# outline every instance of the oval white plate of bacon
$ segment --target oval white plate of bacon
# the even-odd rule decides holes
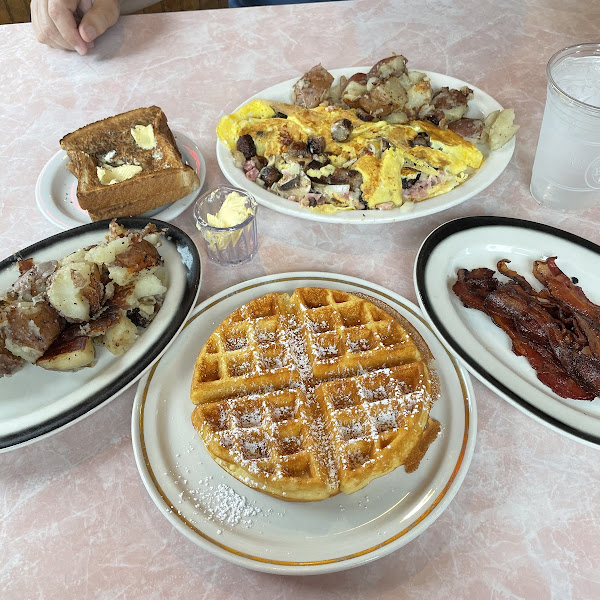
[[[600,256],[600,246],[577,236],[540,223],[501,217],[467,217],[448,222],[434,230],[421,246],[415,265],[415,285],[420,305],[447,346],[458,355],[469,371],[505,400],[558,432],[593,446],[600,446],[600,278],[597,267]]]

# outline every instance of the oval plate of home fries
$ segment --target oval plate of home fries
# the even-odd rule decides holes
[[[0,451],[11,449],[43,438],[89,415],[134,383],[166,349],[182,327],[195,304],[200,286],[200,259],[194,243],[183,231],[163,221],[137,217],[92,223],[63,232],[25,248],[0,262],[0,418]]]

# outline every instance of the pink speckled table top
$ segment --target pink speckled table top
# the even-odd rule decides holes
[[[369,280],[416,302],[412,268],[421,241],[440,224],[460,216],[489,215],[516,217],[546,223],[599,243],[600,206],[578,215],[563,215],[539,208],[529,194],[529,180],[545,98],[545,63],[558,48],[597,38],[600,13],[588,0],[424,1],[365,0],[304,5],[127,16],[104,35],[86,57],[38,45],[29,24],[0,26],[0,258],[60,231],[46,220],[36,206],[34,191],[38,173],[59,148],[59,138],[84,124],[135,107],[156,104],[164,109],[172,127],[196,141],[207,162],[206,189],[225,181],[215,158],[215,126],[219,118],[262,89],[300,74],[318,62],[331,69],[370,64],[396,51],[408,57],[410,66],[453,76],[469,82],[515,110],[520,128],[514,155],[506,170],[490,187],[461,205],[419,220],[366,227],[315,223],[264,209],[260,212],[258,256],[244,267],[219,268],[205,259],[199,302],[233,284],[263,275],[300,270],[324,270]],[[0,455],[0,597],[14,599],[208,598],[212,599],[531,598],[576,599],[600,597],[600,450],[569,439],[540,424],[473,379],[478,411],[477,442],[469,471],[452,503],[426,531],[398,551],[350,571],[310,577],[287,577],[251,571],[217,558],[176,531],[152,502],[138,474],[132,450],[131,411],[136,388],[131,388],[89,417],[36,443]],[[197,240],[191,207],[173,221]]]

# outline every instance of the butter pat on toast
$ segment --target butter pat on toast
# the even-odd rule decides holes
[[[87,211],[93,221],[110,218],[139,215],[179,199],[198,189],[200,182],[197,174],[192,168],[184,163],[163,111],[157,105],[130,111],[89,124],[63,137],[60,142],[61,147],[67,152],[69,159],[67,167],[78,179],[77,196],[81,208]]]

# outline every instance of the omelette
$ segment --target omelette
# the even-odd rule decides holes
[[[221,119],[217,127],[218,138],[231,150],[235,165],[243,169],[247,178],[272,192],[320,212],[332,212],[344,210],[390,209],[412,202],[418,202],[446,193],[465,181],[483,163],[483,155],[475,145],[448,129],[442,129],[428,121],[412,121],[401,124],[384,121],[364,121],[351,109],[323,104],[312,108],[266,100],[256,99]]]

